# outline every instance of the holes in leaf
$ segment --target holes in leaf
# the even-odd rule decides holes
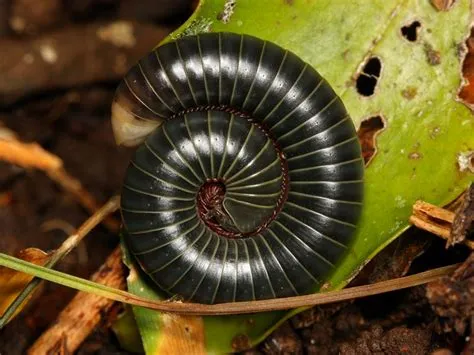
[[[367,62],[356,80],[356,84],[357,92],[362,95],[367,97],[373,95],[381,72],[381,63],[380,59],[376,57],[371,57]]]
[[[418,34],[421,27],[421,23],[418,21],[413,21],[412,23],[406,26],[403,26],[401,29],[402,36],[406,39],[411,42],[415,42],[418,38]]]
[[[381,115],[376,115],[378,116],[373,116],[361,122],[361,124],[357,132],[362,151],[362,155],[364,160],[366,167],[374,157],[377,149],[376,144],[376,137],[385,127],[385,122]]]

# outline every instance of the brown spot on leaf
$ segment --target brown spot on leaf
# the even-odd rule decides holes
[[[439,126],[437,126],[433,128],[430,132],[430,138],[434,139],[440,134],[441,130]]]
[[[414,98],[417,94],[417,88],[412,86],[406,88],[401,91],[401,94],[405,99],[410,100]]]
[[[157,348],[157,354],[206,354],[205,345],[204,323],[203,322],[202,317],[192,316],[180,316],[172,314],[162,314],[162,324],[160,342]]]
[[[242,351],[251,347],[251,343],[250,340],[247,335],[241,334],[237,334],[232,340],[232,348],[236,351]]]
[[[424,156],[421,153],[417,152],[411,152],[410,154],[409,152],[408,158],[412,160],[418,160],[422,158]]]
[[[359,141],[361,145],[362,153],[366,167],[373,158],[375,154],[377,149],[376,144],[376,137],[385,127],[384,121],[380,115],[374,116],[362,121],[358,131],[358,135]]]
[[[428,63],[433,66],[438,65],[441,63],[441,57],[440,52],[434,49],[433,48],[431,44],[425,42],[424,49],[427,59]]]
[[[455,2],[455,0],[431,0],[431,5],[439,11],[449,11],[454,4]]]
[[[348,49],[346,50],[342,53],[343,60],[344,59],[346,61],[348,61],[349,53],[350,55],[350,50]]]
[[[290,6],[292,6],[294,4],[294,0],[284,0],[284,3]]]
[[[332,285],[330,281],[325,282],[322,286],[321,285],[320,292],[322,292],[328,290],[332,287]]]

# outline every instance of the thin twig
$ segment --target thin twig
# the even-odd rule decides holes
[[[73,234],[66,239],[58,249],[53,253],[52,260],[53,265],[60,260],[79,244],[86,235],[94,228],[99,224],[108,216],[118,210],[120,203],[120,198],[117,194],[116,196],[114,196],[108,201],[89,218],[81,225],[75,234]]]
[[[0,159],[26,168],[36,168],[45,171],[50,171],[62,168],[63,164],[62,160],[58,157],[46,151],[39,145],[35,143],[27,143],[21,142],[13,138],[7,139],[0,138]]]
[[[53,252],[44,267],[51,268],[55,266],[57,262],[61,260],[73,249],[78,245],[85,236],[107,216],[116,211],[119,207],[119,196],[114,196],[95,213],[83,223],[77,231],[77,232],[71,235],[62,243],[60,247]],[[8,322],[10,318],[24,301],[36,288],[42,280],[38,278],[33,278],[12,303],[8,307],[0,318],[0,329]]]
[[[325,304],[364,297],[420,285],[433,281],[452,272],[458,265],[452,265],[409,276],[371,284],[334,291],[292,297],[255,301],[216,304],[212,305],[192,303],[183,303],[167,301],[156,301],[140,297],[124,291],[108,287],[83,279],[53,270],[43,268],[31,263],[0,253],[0,265],[12,268],[19,271],[34,274],[46,280],[83,291],[125,303],[169,313],[174,313],[188,315],[221,315],[255,313],[296,308],[301,307]]]

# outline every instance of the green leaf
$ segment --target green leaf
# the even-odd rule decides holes
[[[140,333],[143,347],[147,355],[157,353],[158,345],[160,337],[164,335],[160,332],[162,323],[161,319],[162,313],[154,311],[147,310],[141,307],[132,307],[138,329]],[[127,278],[127,283],[128,291],[138,296],[146,297],[152,299],[161,300],[163,299],[162,295],[154,290],[149,283],[145,281],[145,277],[140,277],[136,265],[133,261],[129,252],[124,243],[123,236],[121,242],[124,263],[129,268],[130,272]]]
[[[460,194],[474,177],[470,171],[461,169],[457,160],[461,154],[474,150],[474,119],[470,111],[455,99],[460,83],[461,58],[460,51],[468,33],[471,20],[469,0],[460,0],[447,12],[439,12],[426,0],[358,0],[354,1],[332,0],[307,1],[303,0],[239,0],[235,1],[203,0],[188,22],[170,36],[167,41],[185,35],[209,31],[226,31],[250,34],[276,43],[294,52],[316,68],[328,81],[342,99],[357,126],[365,119],[378,115],[385,121],[385,129],[378,135],[376,155],[366,170],[366,185],[364,211],[352,249],[327,281],[327,289],[343,288],[365,263],[407,228],[412,205],[419,198],[438,205],[446,204]],[[260,341],[282,321],[300,310],[287,313],[277,312],[248,316],[204,317],[207,353],[225,353],[252,345]],[[366,98],[357,92],[356,79],[366,60],[375,56],[381,61],[382,69],[374,95]],[[402,36],[401,28],[416,20],[421,24],[416,41],[411,42]],[[141,314],[135,313],[139,327],[143,318],[160,317],[147,309]],[[141,332],[146,344],[151,335],[155,341],[160,338],[159,329],[154,334]]]
[[[112,325],[111,328],[115,334],[119,342],[121,347],[126,350],[133,353],[143,353],[144,350],[142,342],[142,338],[139,332],[132,310],[130,306],[126,306],[124,312],[119,315]]]

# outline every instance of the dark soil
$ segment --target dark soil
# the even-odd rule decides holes
[[[456,310],[459,304],[437,305],[433,308],[426,296],[425,287],[419,287],[355,301],[313,308],[298,315],[284,324],[255,349],[243,353],[248,354],[455,354],[472,350],[474,346],[467,338],[472,330],[472,297],[466,298],[473,281],[449,283],[450,290],[455,290],[465,302],[462,309],[471,314],[462,314],[442,310]],[[62,159],[68,172],[81,181],[84,187],[101,203],[118,192],[132,151],[115,147],[110,122],[110,106],[117,81],[112,80],[62,89],[47,90],[23,97],[12,104],[0,106],[0,123],[17,133],[22,140],[36,142]],[[41,172],[20,168],[0,161],[0,252],[13,254],[27,247],[36,247],[46,251],[57,248],[69,233],[82,223],[89,215],[78,203]],[[0,1],[0,37],[24,39],[77,24],[125,18],[176,27],[188,17],[194,2],[181,0],[167,1],[86,0],[82,1],[18,0]],[[455,262],[463,261],[468,254],[464,247],[455,247],[446,251],[443,242],[423,232],[413,232],[398,241],[366,267],[354,284],[372,282]],[[76,292],[47,282],[42,290],[21,314],[0,331],[0,354],[21,355],[53,321]],[[118,244],[118,236],[99,226],[93,230],[83,243],[60,263],[57,269],[82,277],[88,277],[102,264],[106,257]],[[78,354],[127,354],[120,346],[109,326],[109,322],[104,322],[89,337],[78,350]],[[26,19],[26,26],[22,27],[11,20],[14,15]],[[30,11],[33,3],[44,5],[40,13]]]

